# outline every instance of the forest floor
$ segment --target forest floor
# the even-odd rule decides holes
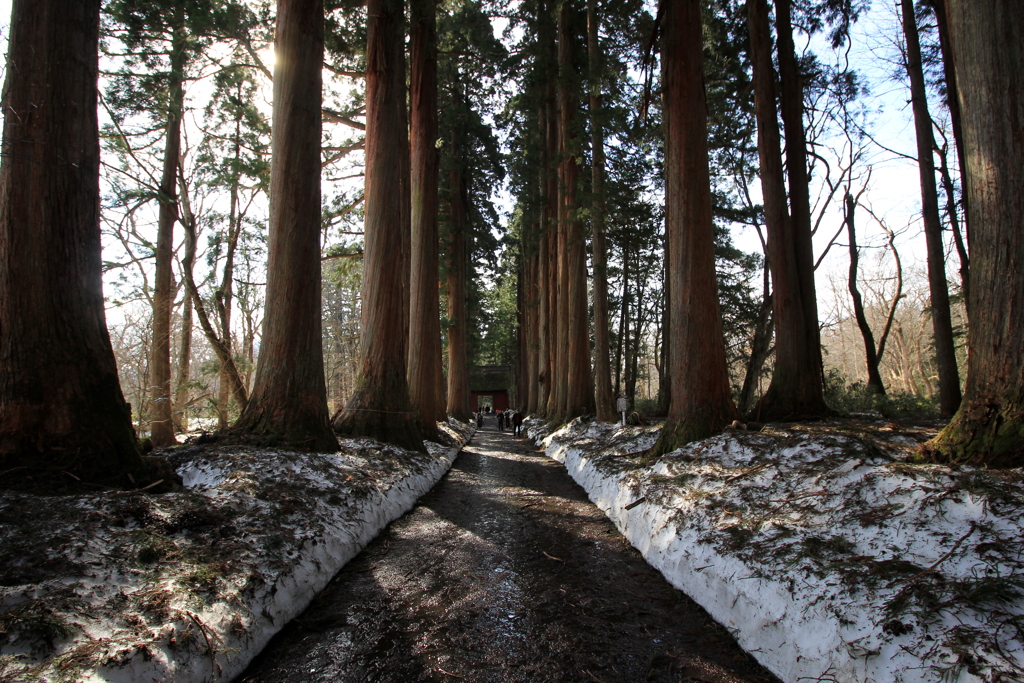
[[[651,462],[644,454],[658,437],[659,427],[619,427],[580,419],[552,433],[547,426],[533,421],[529,431],[568,471],[646,559],[736,636],[739,644],[784,681],[862,681],[906,683],[913,681],[1022,681],[1024,675],[1024,474],[1020,470],[992,471],[917,463],[916,447],[935,434],[939,425],[847,419],[815,423],[770,425],[760,432],[733,431],[683,448]]]
[[[490,416],[441,482],[409,513],[393,524],[342,570],[306,611],[285,628],[243,674],[239,683],[387,682],[437,681],[546,682],[550,681],[768,683],[777,680],[737,646],[731,635],[645,562],[558,463],[537,452],[533,441],[496,430],[495,419]]]
[[[339,453],[316,454],[233,446],[187,444],[169,452],[167,457],[184,482],[184,491],[156,495],[144,490],[78,495],[39,496],[0,490],[0,682],[32,681],[208,681],[233,679],[281,627],[300,613],[346,562],[359,553],[386,525],[403,514],[443,476],[474,429],[452,420],[440,425],[447,444],[428,444],[429,454],[413,453],[364,439],[343,439]]]
[[[422,680],[770,681],[773,677],[739,649],[734,641],[783,681],[1024,681],[1024,473],[917,464],[914,448],[935,433],[937,425],[854,420],[769,426],[757,433],[730,432],[650,461],[643,455],[657,437],[659,427],[625,427],[577,420],[555,431],[534,421],[529,433],[587,492],[569,482],[562,468],[535,451],[531,441],[483,430],[444,484],[374,543],[369,542],[440,481],[473,430],[454,421],[443,426],[449,444],[419,455],[366,440],[345,440],[336,455],[188,444],[169,453],[186,490],[158,495],[140,491],[41,497],[0,491],[0,681],[214,681],[243,676],[245,681]],[[715,623],[644,563],[640,556],[715,618]],[[295,618],[260,660],[245,668],[274,635]]]

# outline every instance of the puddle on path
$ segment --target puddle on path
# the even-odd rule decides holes
[[[493,418],[463,451],[448,475],[409,513],[394,523],[340,572],[306,612],[286,627],[238,680],[245,683],[467,681],[509,682],[590,681],[602,682],[685,681],[768,683],[777,680],[737,646],[729,633],[648,565],[569,477],[561,465],[533,451],[532,442],[494,431]]]

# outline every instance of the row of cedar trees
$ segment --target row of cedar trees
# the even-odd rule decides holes
[[[336,434],[367,435],[417,449],[442,414],[437,268],[436,56],[433,0],[412,1],[411,126],[406,127],[402,0],[368,0],[366,198],[361,364],[357,392],[332,422],[327,413],[321,344],[319,252],[321,84],[324,14],[321,0],[278,0],[266,323],[254,387],[234,434],[319,450],[337,448]],[[4,484],[40,468],[87,482],[124,485],[150,476],[137,448],[127,405],[122,397],[103,313],[99,228],[99,151],[96,106],[99,0],[15,0],[12,17],[0,187],[0,473]],[[947,0],[946,10],[957,82],[972,249],[967,395],[950,424],[930,446],[939,458],[1019,466],[1024,449],[1024,236],[1018,225],[1024,210],[1024,45],[1014,32],[1024,18],[1024,6],[1013,0]],[[704,91],[701,0],[662,0],[658,13],[664,101],[669,312],[670,415],[656,452],[714,433],[738,417],[730,395],[716,289]],[[559,419],[590,411],[596,402],[600,417],[609,417],[611,395],[607,366],[599,363],[592,379],[588,335],[585,240],[573,190],[580,171],[572,116],[580,94],[567,74],[573,63],[573,2],[562,0],[556,26],[539,24],[562,72],[542,117],[548,157],[540,172],[546,200],[544,218],[527,237],[526,282],[540,285],[524,295],[524,340],[527,408]],[[811,256],[801,189],[806,187],[801,157],[789,158],[789,205],[785,198],[766,0],[749,0],[752,56],[777,337],[774,378],[759,407],[762,419],[825,413],[814,297],[803,262]],[[782,115],[789,150],[800,151],[799,82],[789,24],[789,0],[776,0]],[[464,344],[457,328],[451,334],[448,413],[468,416]],[[598,358],[607,359],[607,304],[598,301]],[[600,219],[595,233],[597,300],[604,296]],[[412,231],[405,231],[402,202],[393,202],[396,187],[409,197]],[[591,46],[596,46],[596,21],[591,21]],[[394,268],[396,253],[408,267]]]
[[[1024,6],[1010,0],[928,0],[940,24],[953,120],[961,153],[973,262],[970,287],[963,267],[970,319],[967,395],[962,398],[955,357],[932,156],[933,147],[913,1],[901,2],[917,134],[941,412],[954,420],[924,451],[936,459],[1012,467],[1024,463],[1024,327],[1011,321],[1024,303],[1020,222],[1024,176],[1024,140],[1019,137],[1024,101],[1019,94],[1024,47],[1008,26],[1024,17]],[[595,0],[586,0],[592,174],[591,241],[593,264],[593,366],[588,311],[585,233],[576,196],[581,145],[574,120],[584,95],[577,76],[582,62],[575,56],[583,0],[550,0],[537,5],[537,38],[548,54],[535,64],[546,87],[538,115],[541,152],[538,179],[539,219],[524,228],[520,279],[519,388],[526,410],[556,421],[592,412],[604,421],[613,420],[603,205],[604,154],[601,125],[599,19]],[[654,453],[712,435],[740,417],[730,395],[715,279],[700,0],[661,0],[656,29],[661,51],[665,149],[668,333],[666,338],[669,416]],[[750,46],[775,332],[775,361],[771,384],[750,415],[759,422],[830,415],[823,396],[823,371],[815,291],[801,73],[793,39],[791,0],[774,0],[778,74],[773,66],[772,29],[767,0],[747,0]],[[870,330],[865,337],[872,388],[883,391]]]
[[[443,388],[438,290],[436,0],[411,0],[411,126],[406,107],[403,0],[369,0],[367,10],[365,240],[360,373],[356,393],[332,420],[328,417],[321,340],[320,207],[322,69],[324,44],[323,0],[279,0],[277,7],[266,311],[254,388],[229,436],[320,451],[337,450],[337,434],[368,436],[423,451],[423,438],[437,439],[436,421],[448,413],[468,420],[469,400],[463,305],[450,306],[448,391]],[[5,485],[52,486],[63,478],[100,485],[127,485],[153,478],[152,465],[142,459],[120,387],[104,317],[100,258],[97,94],[100,0],[16,0],[13,6],[5,97],[4,162],[0,172],[0,331],[0,474]],[[465,259],[465,206],[453,205],[455,257]],[[465,300],[465,268],[454,268],[448,294],[457,304]],[[455,177],[452,184],[465,196],[464,182]],[[411,201],[394,202],[396,188]]]

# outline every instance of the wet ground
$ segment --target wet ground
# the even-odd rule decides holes
[[[642,681],[773,682],[777,680],[740,649],[730,635],[691,600],[671,586],[643,560],[559,464],[536,452],[531,441],[496,431],[493,416],[460,455],[451,471],[411,512],[395,522],[357,557],[347,564],[304,614],[286,627],[238,680],[248,683],[334,681],[345,682],[478,681],[499,682],[594,681],[609,683]]]

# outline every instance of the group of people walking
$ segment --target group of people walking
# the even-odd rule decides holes
[[[522,428],[523,418],[521,412],[513,409],[508,409],[504,410],[493,410],[497,420],[497,425],[498,431],[504,432],[506,428],[512,430],[514,436],[520,436]],[[474,415],[476,423],[478,428],[482,428],[485,411],[489,413],[492,411],[489,406],[482,409]]]

